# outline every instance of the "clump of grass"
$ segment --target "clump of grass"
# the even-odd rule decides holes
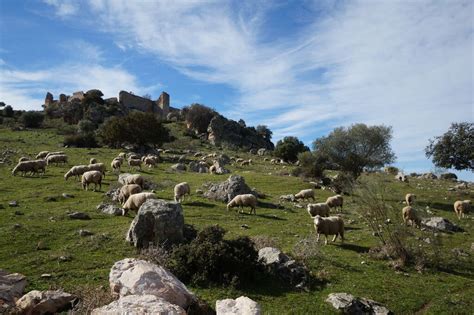
[[[278,247],[278,241],[276,238],[265,235],[256,235],[258,236],[253,236],[250,238],[254,244],[255,249],[258,251],[263,248],[268,247]]]
[[[90,314],[95,308],[99,308],[112,302],[114,298],[111,294],[110,290],[103,287],[97,287],[86,285],[80,286],[72,293],[79,298],[79,302],[72,311],[75,314]]]

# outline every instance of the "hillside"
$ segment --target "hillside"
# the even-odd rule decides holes
[[[108,170],[100,192],[83,191],[75,179],[64,180],[63,175],[72,165],[87,164],[91,156],[110,167],[110,161],[121,151],[107,148],[60,148],[63,138],[52,129],[17,131],[0,128],[0,153],[4,163],[0,164],[0,175],[3,179],[0,193],[0,268],[26,275],[28,279],[27,291],[35,289],[62,288],[66,291],[82,295],[100,287],[107,293],[109,270],[115,261],[128,257],[139,257],[137,250],[126,242],[124,236],[131,222],[132,217],[110,216],[96,211],[96,206],[107,199],[103,194],[112,187],[117,187],[117,175]],[[334,244],[309,246],[318,253],[309,258],[308,266],[318,281],[308,292],[290,289],[282,284],[268,283],[252,283],[242,289],[188,286],[195,293],[214,307],[216,300],[243,295],[248,296],[260,304],[265,314],[331,314],[335,311],[325,300],[330,292],[344,292],[378,301],[396,313],[443,314],[469,314],[474,308],[474,241],[473,215],[459,221],[452,210],[454,200],[474,199],[474,189],[448,191],[453,185],[451,181],[410,179],[409,184],[395,181],[392,175],[373,173],[361,175],[363,180],[385,186],[388,206],[401,210],[391,217],[392,224],[401,224],[401,211],[405,194],[410,192],[417,195],[416,206],[422,217],[441,216],[460,226],[465,232],[439,234],[440,243],[429,245],[427,251],[436,253],[439,266],[418,271],[415,265],[396,269],[389,266],[390,261],[375,259],[368,251],[378,245],[378,240],[357,212],[358,207],[353,196],[345,196],[345,204],[342,216],[346,224],[346,241],[342,245],[339,240]],[[227,211],[224,203],[211,201],[195,193],[204,183],[224,181],[229,176],[172,171],[170,167],[173,163],[169,161],[158,164],[156,168],[144,168],[140,173],[158,185],[157,193],[161,199],[173,200],[173,185],[185,181],[190,184],[192,196],[183,203],[185,223],[191,224],[198,230],[215,223],[227,230],[226,239],[241,236],[263,236],[285,252],[293,255],[298,249],[294,246],[303,239],[315,240],[313,223],[306,210],[306,202],[301,202],[301,209],[290,202],[282,203],[283,208],[257,207],[256,215],[237,215],[232,211]],[[313,186],[299,178],[286,175],[292,166],[273,165],[257,156],[246,153],[218,150],[233,156],[253,159],[253,165],[243,167],[238,165],[227,166],[233,174],[242,175],[249,186],[266,195],[265,204],[279,204],[279,196],[294,193]],[[34,156],[42,150],[54,151],[63,150],[70,158],[67,166],[48,166],[46,175],[39,177],[13,177],[10,172],[20,156]],[[186,150],[214,153],[217,148],[196,138],[182,136],[185,132],[183,123],[168,123],[167,126],[176,140],[163,146],[179,152]],[[436,238],[430,230],[409,229],[410,241],[426,247],[426,238]],[[69,220],[67,212],[83,211],[93,219],[88,221]],[[327,190],[316,190],[316,202],[323,202],[334,193]],[[93,232],[94,236],[82,237],[77,234],[81,228]],[[36,250],[39,241],[44,243],[46,250]],[[8,202],[18,200],[18,207],[9,207]],[[75,198],[64,198],[62,193],[71,194]],[[43,278],[41,274],[51,274],[52,278]],[[124,166],[121,172],[128,172],[128,167]]]

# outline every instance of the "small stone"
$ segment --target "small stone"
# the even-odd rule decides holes
[[[22,227],[22,225],[17,223],[18,224],[14,224],[13,228],[16,229],[18,229]]]
[[[36,249],[39,250],[47,250],[48,248],[43,241],[39,241],[37,244]]]
[[[249,229],[249,226],[246,224],[242,224],[241,227],[243,229]]]
[[[69,256],[63,256],[65,255],[58,257],[58,260],[63,262],[70,261],[71,259],[71,257]]]
[[[74,198],[75,196],[71,194],[64,193],[61,195],[65,198],[70,199],[70,198]]]
[[[366,264],[366,261],[361,261],[362,266],[363,265]]]
[[[429,238],[425,238],[423,241],[428,244],[431,244],[431,239]]]
[[[450,191],[455,191],[456,189],[452,187],[451,187],[446,190]]]
[[[49,217],[49,221],[55,222],[55,218],[52,216],[53,217]]]
[[[200,195],[204,194],[204,191],[201,189],[196,189],[196,194]]]
[[[15,200],[11,201],[9,203],[10,208],[11,207],[17,207],[18,206],[18,202]]]
[[[83,237],[92,235],[95,233],[89,232],[91,231],[81,229],[80,231],[79,229],[79,235]]]
[[[20,211],[18,211],[18,210],[13,213],[16,215],[24,215],[24,213]]]
[[[85,220],[89,220],[91,219],[90,216],[84,213],[80,212],[72,212],[74,213],[68,214],[69,218],[74,219]]]
[[[426,210],[429,210],[431,208],[428,206],[426,206]]]
[[[303,208],[303,206],[298,204],[296,204],[295,207],[298,208]]]
[[[387,219],[386,221],[385,219],[385,224],[390,224],[391,223],[391,219]]]
[[[47,273],[43,274],[42,273],[41,278],[52,278],[52,275]]]

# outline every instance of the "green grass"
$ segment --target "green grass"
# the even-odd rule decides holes
[[[72,165],[87,164],[91,156],[107,164],[121,151],[103,148],[91,149],[59,148],[62,138],[51,129],[34,131],[12,131],[0,128],[0,154],[8,149],[15,151],[11,156],[12,164],[0,164],[0,175],[3,180],[0,186],[0,203],[4,208],[0,210],[0,268],[26,275],[29,281],[28,290],[59,287],[72,292],[83,286],[108,286],[108,274],[113,262],[128,257],[138,257],[137,251],[125,241],[125,235],[132,217],[117,217],[101,214],[95,207],[105,199],[103,193],[116,183],[117,176],[108,171],[101,192],[83,191],[74,179],[64,180],[63,175]],[[391,204],[401,210],[403,206],[400,202],[409,191],[417,194],[417,207],[427,216],[424,210],[428,205],[431,211],[460,225],[466,233],[442,234],[441,260],[451,262],[444,270],[430,270],[420,273],[410,268],[398,274],[386,262],[370,258],[367,251],[379,242],[355,212],[356,206],[351,197],[345,197],[344,219],[356,221],[348,225],[346,246],[338,243],[320,247],[321,254],[310,262],[309,266],[314,275],[323,275],[327,282],[307,292],[292,291],[273,283],[253,283],[244,291],[227,288],[189,288],[213,305],[217,299],[247,295],[261,304],[265,314],[329,314],[334,312],[324,300],[331,292],[347,292],[358,296],[370,298],[385,304],[396,313],[457,314],[469,314],[474,308],[474,266],[471,245],[474,241],[472,217],[458,222],[452,210],[454,200],[474,198],[472,190],[466,195],[446,190],[453,184],[443,181],[411,180],[410,184],[394,182],[391,176],[371,174],[368,179],[385,181],[389,188]],[[274,238],[283,251],[291,253],[296,242],[313,234],[312,222],[305,209],[294,208],[289,202],[284,209],[257,208],[257,216],[241,215],[226,211],[225,204],[211,201],[194,194],[183,205],[185,221],[199,229],[212,224],[218,224],[228,230],[227,237],[264,235]],[[248,185],[268,195],[264,202],[277,203],[279,195],[293,193],[310,186],[299,178],[277,175],[288,170],[282,166],[274,166],[252,155],[255,164],[249,167],[230,167],[232,173],[243,175]],[[175,173],[170,170],[171,163],[163,163],[152,169],[144,169],[143,175],[162,185],[157,193],[161,198],[171,200],[174,183],[186,181],[190,184],[193,192],[207,182],[224,181],[228,176],[191,173]],[[12,177],[11,170],[19,157],[25,155],[33,156],[41,150],[64,150],[70,158],[68,166],[50,166],[43,177]],[[79,211],[87,213],[93,218],[89,221],[69,220],[67,211]],[[455,246],[469,253],[469,257],[456,259],[450,251]],[[190,141],[193,149],[211,152],[210,147],[202,146],[199,140]],[[316,190],[317,202],[325,201],[332,192]],[[78,229],[88,229],[96,234],[91,237],[79,237]],[[171,123],[172,133],[181,137],[182,127]],[[47,250],[35,250],[39,240],[45,243]],[[19,208],[7,207],[10,200],[18,200]],[[250,158],[246,153],[226,152],[230,155]],[[75,198],[65,199],[61,197],[62,193],[74,194]],[[54,275],[51,279],[40,278],[44,272]],[[70,261],[59,261],[59,256],[71,256]],[[415,230],[413,238],[426,236],[419,231]],[[46,197],[56,197],[57,201],[46,201]],[[181,138],[174,146],[187,142]],[[242,224],[248,225],[250,229],[241,229]],[[16,215],[14,211],[21,211],[24,215]]]

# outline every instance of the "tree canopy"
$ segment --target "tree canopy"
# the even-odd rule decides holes
[[[474,170],[474,123],[464,122],[459,123],[453,123],[447,132],[442,135],[429,140],[429,144],[425,149],[426,156],[433,159],[432,160],[435,166],[445,168],[453,168],[457,170]]]
[[[296,162],[298,158],[298,154],[302,152],[309,151],[309,148],[301,141],[296,137],[288,136],[278,141],[274,151],[275,156],[279,157],[288,162]]]
[[[191,105],[184,108],[183,111],[185,114],[185,119],[188,124],[190,128],[195,130],[199,133],[205,133],[211,120],[217,113],[212,109],[204,105],[195,103]]]
[[[392,131],[391,127],[381,125],[379,126],[368,126],[364,124],[355,124],[347,128],[341,127],[334,129],[328,136],[317,139],[313,142],[313,146],[315,153],[326,157],[331,165],[340,170],[351,174],[356,178],[360,175],[365,168],[372,168],[381,167],[386,164],[394,162],[395,156],[390,145],[390,141],[392,138]]]

